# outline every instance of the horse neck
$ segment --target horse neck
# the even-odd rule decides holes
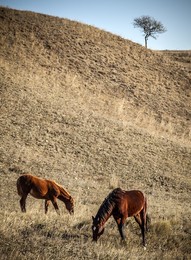
[[[59,185],[57,183],[58,188],[59,186],[60,192],[60,196],[58,198],[63,201],[65,202],[70,200],[71,198],[70,194],[63,188]]]
[[[96,216],[97,220],[99,220],[99,224],[104,225],[107,221],[111,215],[113,211],[114,205],[115,205],[113,201],[110,201],[109,197],[108,199],[107,197],[100,207]]]

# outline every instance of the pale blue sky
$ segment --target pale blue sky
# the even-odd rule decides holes
[[[155,50],[191,50],[191,0],[0,0],[0,5],[6,6],[20,10],[28,10],[74,20],[97,27],[121,36],[126,39],[128,39],[138,43],[144,46],[144,38],[142,32],[137,28],[133,28],[133,19],[144,15],[149,15],[162,23],[166,27],[167,32],[160,34],[157,39],[149,38],[148,43],[148,48]]]

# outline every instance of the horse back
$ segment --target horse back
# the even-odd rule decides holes
[[[29,192],[33,197],[37,198],[46,199],[51,199],[54,197],[58,197],[60,193],[60,189],[58,185],[53,181],[37,177],[30,174],[25,174],[21,176],[20,176],[17,181],[17,190],[19,195],[22,196],[25,194],[27,195]]]
[[[38,199],[46,199],[51,200],[55,197],[57,197],[60,195],[61,191],[59,185],[55,182],[51,180],[45,179],[40,178],[30,174],[22,174],[17,180],[17,190],[19,195],[22,196],[27,196],[29,193],[34,197]]]
[[[58,184],[54,181],[50,180],[46,180],[47,184],[47,189],[48,187],[49,193],[53,196],[58,197],[59,196],[61,191],[60,192],[60,188]]]

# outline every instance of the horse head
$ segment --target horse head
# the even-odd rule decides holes
[[[66,206],[67,211],[68,210],[71,215],[74,214],[74,199],[70,196],[68,200],[67,200],[65,204]]]
[[[100,222],[100,218],[96,218],[92,216],[93,223],[92,225],[93,241],[94,241],[98,242],[97,241],[99,238],[104,232],[104,227]]]

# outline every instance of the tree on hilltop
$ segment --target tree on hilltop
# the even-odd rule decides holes
[[[157,34],[163,33],[166,32],[166,29],[161,22],[157,21],[153,18],[149,16],[142,16],[138,18],[135,18],[133,23],[134,27],[136,27],[141,28],[144,34],[145,42],[145,46],[147,49],[147,42],[149,37],[151,37],[155,39],[157,38]]]

